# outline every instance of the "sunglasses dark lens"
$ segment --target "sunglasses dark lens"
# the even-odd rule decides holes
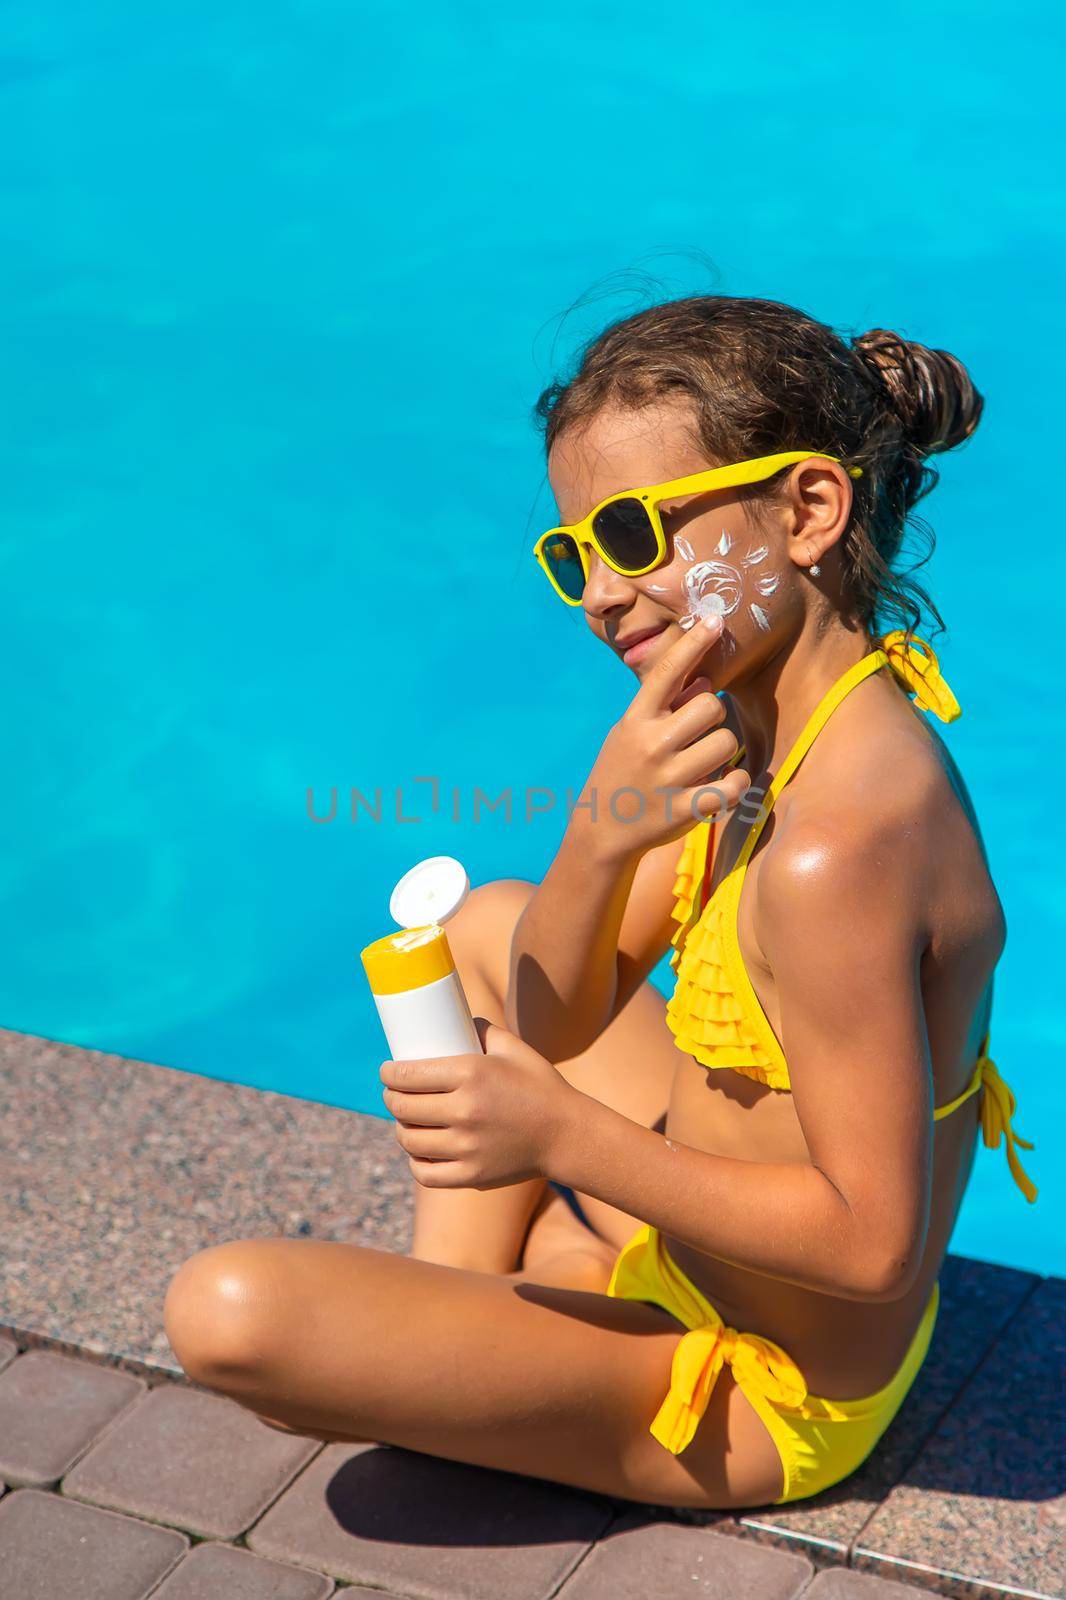
[[[640,500],[627,498],[611,502],[593,518],[593,528],[602,546],[612,561],[627,572],[636,572],[653,562],[657,552],[656,534],[646,507]]]
[[[571,599],[581,599],[585,586],[585,577],[577,544],[572,538],[564,534],[557,534],[547,539],[543,547],[544,558],[560,590]]]

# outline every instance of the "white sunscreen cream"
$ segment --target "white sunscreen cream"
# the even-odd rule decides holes
[[[393,1060],[410,1060],[481,1052],[481,1046],[442,924],[459,910],[469,891],[469,878],[460,862],[446,855],[424,859],[403,876],[390,896],[390,913],[401,929],[372,943],[360,955]]]

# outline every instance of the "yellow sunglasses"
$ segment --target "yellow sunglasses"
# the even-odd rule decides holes
[[[580,605],[589,573],[588,551],[590,547],[610,569],[625,577],[637,577],[651,571],[666,558],[667,542],[659,507],[662,501],[682,495],[732,487],[764,480],[788,465],[816,457],[842,464],[836,456],[808,450],[792,450],[702,471],[666,483],[625,491],[606,498],[577,524],[552,528],[540,536],[532,551],[558,595],[567,605]],[[862,476],[862,468],[848,466],[847,473],[854,478]]]

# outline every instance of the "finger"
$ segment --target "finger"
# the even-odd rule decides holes
[[[731,759],[737,755],[739,747],[735,736],[729,728],[712,728],[676,751],[670,762],[670,783],[677,785],[694,785],[714,779],[717,774],[733,778],[738,775],[743,779],[742,788],[751,784],[751,774],[741,765],[723,770]]]
[[[664,727],[664,733],[668,748],[678,750],[691,744],[695,739],[712,733],[728,737],[729,742],[722,745],[723,753],[720,760],[725,761],[735,754],[739,746],[735,733],[724,724],[726,710],[720,699],[713,693],[695,694],[681,706],[672,711]]]
[[[652,666],[642,682],[634,698],[634,704],[641,703],[651,712],[665,710],[720,637],[723,624],[720,614],[707,619],[700,619],[677,640]]]
[[[410,1169],[415,1180],[421,1187],[448,1189],[473,1187],[465,1163],[457,1160],[422,1160],[410,1157]]]
[[[708,693],[718,698],[711,679],[704,675],[700,675],[689,682],[673,699],[672,708],[676,710],[698,695]]]
[[[494,1048],[493,1039],[506,1031],[493,1022],[481,1016],[474,1016],[472,1019],[484,1054],[489,1054]]]
[[[466,1060],[465,1056],[406,1060],[388,1060],[382,1063],[379,1073],[380,1081],[391,1088],[414,1093],[447,1091],[458,1086],[462,1070],[459,1064]]]
[[[409,1094],[386,1088],[382,1092],[382,1099],[390,1113],[399,1121],[407,1125],[438,1128],[451,1126],[455,1120],[454,1111],[449,1112],[449,1104],[453,1097],[449,1094]]]
[[[695,819],[721,815],[735,807],[751,789],[750,776],[741,769],[732,769],[725,773],[710,773],[698,772],[688,780],[690,787],[678,796],[678,810],[685,809]],[[682,788],[682,781],[678,779],[678,787]],[[685,755],[690,755],[693,747]]]
[[[460,1158],[463,1152],[459,1148],[459,1140],[452,1130],[444,1130],[433,1128],[410,1128],[398,1124],[395,1131],[397,1141],[409,1157],[422,1160],[452,1160]]]

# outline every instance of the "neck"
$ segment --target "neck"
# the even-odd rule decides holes
[[[784,643],[779,650],[727,691],[738,713],[745,752],[741,764],[755,782],[763,773],[775,774],[821,698],[847,669],[877,648],[877,642],[862,628],[850,630],[840,625],[821,635],[815,633],[814,619],[810,617],[799,635]]]

